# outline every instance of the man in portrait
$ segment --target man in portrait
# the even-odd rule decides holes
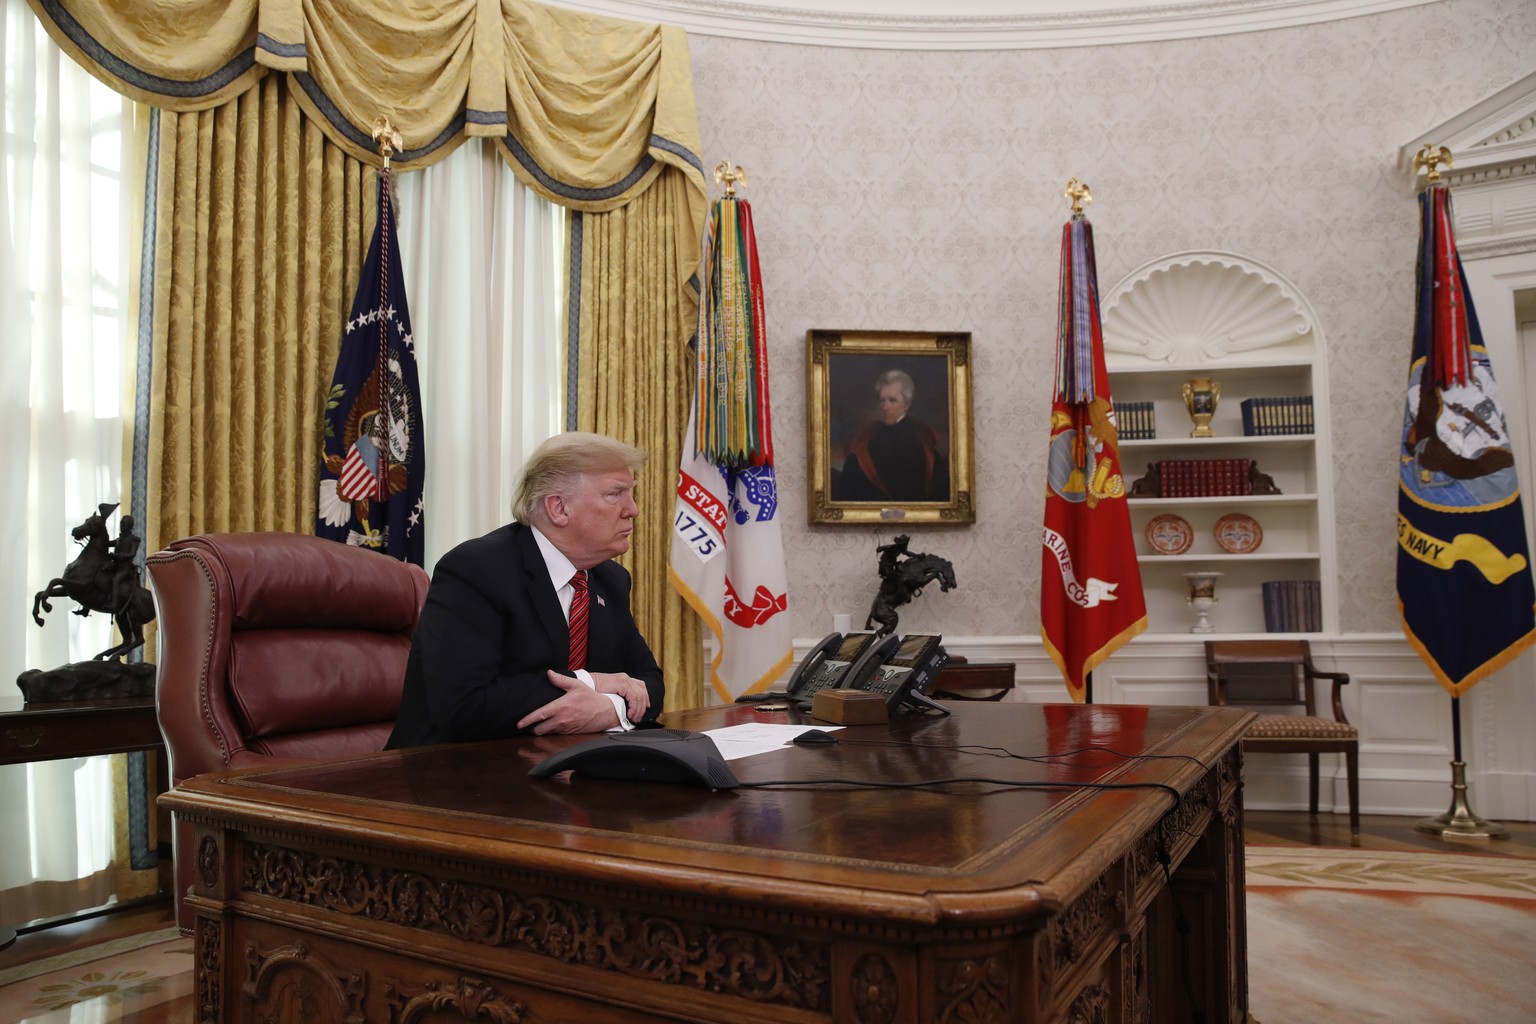
[[[876,501],[900,503],[950,500],[949,462],[944,440],[931,425],[909,414],[916,390],[912,375],[895,368],[881,374],[875,384],[878,417],[860,426],[846,446],[846,457],[840,474],[834,476],[831,498],[836,501]]]

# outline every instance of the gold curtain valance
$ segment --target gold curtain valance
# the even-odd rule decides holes
[[[295,99],[328,139],[361,161],[379,163],[370,128],[376,115],[386,114],[404,135],[404,147],[391,160],[401,170],[431,165],[473,135],[498,138],[500,151],[520,180],[553,202],[593,213],[621,207],[648,187],[664,165],[675,166],[692,180],[701,224],[705,193],[686,35],[675,27],[630,22],[516,0],[444,0],[430,4],[385,0],[334,0],[320,5],[296,0],[185,0],[147,4],[132,0],[28,0],[60,48],[123,94],[163,109],[184,113],[219,106],[272,72],[288,74]]]

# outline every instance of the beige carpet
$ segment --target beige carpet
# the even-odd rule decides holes
[[[1536,861],[1490,856],[1250,846],[1247,857],[1250,1011],[1259,1024],[1529,1024],[1536,1021]]]
[[[38,1020],[80,1022],[112,1021],[190,993],[193,980],[192,940],[172,927],[122,938],[0,970],[0,1021]]]

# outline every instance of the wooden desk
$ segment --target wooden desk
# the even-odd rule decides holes
[[[163,750],[163,738],[157,721],[154,697],[100,699],[78,701],[25,703],[19,696],[0,697],[0,764],[13,764],[143,750]]]
[[[961,703],[951,714],[845,729],[831,747],[792,747],[731,763],[739,780],[860,778],[901,782],[970,774],[1033,783],[1165,783],[1182,797],[1157,789],[1028,789],[968,783],[907,791],[812,786],[715,792],[684,785],[525,776],[526,769],[583,737],[546,737],[391,752],[321,764],[196,777],[161,799],[195,829],[198,872],[187,902],[195,911],[197,1022],[479,1019],[506,1022],[597,1021],[874,1022],[1189,1021],[1185,983],[1209,1022],[1245,1021],[1247,1000],[1239,740],[1252,715],[1234,709]],[[988,744],[1035,756],[1096,744],[1174,757],[1129,763],[1101,752],[1058,765],[957,751],[956,743]],[[666,715],[668,726],[698,730],[748,722],[804,722],[804,715],[733,706]]]

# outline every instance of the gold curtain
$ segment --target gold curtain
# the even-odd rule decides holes
[[[548,199],[582,212],[592,249],[581,253],[577,327],[580,424],[641,444],[653,458],[641,488],[643,524],[634,554],[636,613],[671,682],[668,707],[692,707],[703,700],[699,623],[666,581],[673,482],[689,401],[693,292],[706,200],[686,35],[674,27],[635,23],[516,0],[448,0],[426,5],[400,0],[190,0],[150,6],[131,0],[28,0],[54,40],[102,81],[159,109],[150,436],[143,532],[150,551],[177,537],[210,530],[312,530],[321,407],[375,213],[373,119],[387,114],[405,137],[396,168],[426,167],[473,136],[493,137],[518,178]]]
[[[28,0],[58,45],[101,80],[152,107],[183,112],[218,107],[275,71],[291,76],[294,96],[331,142],[364,162],[377,162],[370,126],[378,114],[388,115],[405,138],[393,164],[403,170],[440,161],[469,136],[507,138],[508,159],[523,181],[552,200],[583,210],[616,209],[647,189],[663,165],[678,166],[695,176],[701,198],[704,191],[686,34],[674,27],[625,21],[518,0],[338,0],[318,5],[296,0],[182,0],[173,4],[144,4],[136,0]]]
[[[686,338],[697,318],[697,300],[687,283],[697,262],[698,235],[689,216],[692,191],[683,174],[669,168],[651,189],[620,210],[572,217],[572,241],[580,247],[578,343],[578,427],[622,438],[647,450],[651,457],[639,480],[641,514],[628,564],[636,582],[632,600],[638,625],[656,650],[667,682],[666,710],[696,707],[705,703],[700,621],[668,580],[676,475],[691,397],[692,358],[680,338]]]
[[[148,550],[156,550],[173,539],[208,531],[255,530],[313,531],[321,410],[375,214],[375,173],[330,143],[311,120],[303,117],[282,76],[271,76],[227,103],[207,111],[159,114],[157,151],[153,366],[148,473]]]

